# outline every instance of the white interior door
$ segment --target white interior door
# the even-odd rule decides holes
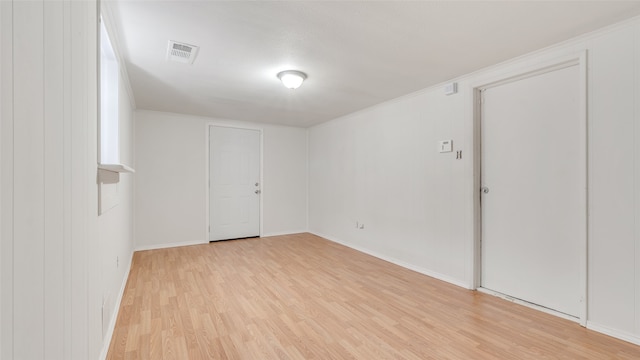
[[[209,126],[209,175],[210,199],[209,240],[212,241],[252,237],[260,236],[260,149],[261,135],[258,130],[245,129],[215,126]]]
[[[481,139],[481,206],[482,210],[481,283],[482,287],[572,316],[579,317],[581,296],[581,251],[584,241],[586,191],[584,187],[584,159],[583,136],[580,112],[580,81],[579,66],[575,65],[482,90]]]

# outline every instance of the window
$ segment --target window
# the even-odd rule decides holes
[[[119,108],[118,104],[119,92],[119,69],[118,62],[103,20],[101,17],[100,44],[100,90],[99,139],[99,163],[104,164],[118,164],[120,160],[119,157]]]

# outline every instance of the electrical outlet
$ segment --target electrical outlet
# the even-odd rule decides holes
[[[360,224],[359,230],[360,229],[364,229],[364,224]]]
[[[117,255],[116,260],[116,266],[118,269],[119,265],[119,258]]]

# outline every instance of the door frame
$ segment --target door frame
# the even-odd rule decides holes
[[[259,168],[260,187],[259,218],[259,236],[262,237],[263,231],[263,196],[265,189],[264,185],[263,166],[264,162],[263,155],[263,148],[264,144],[263,135],[263,128],[237,125],[218,122],[207,122],[205,125],[205,137],[206,141],[205,152],[205,189],[206,207],[205,211],[206,221],[206,225],[204,230],[206,243],[210,243],[210,225],[211,227],[210,210],[211,205],[210,202],[210,131],[212,127],[228,128],[258,131],[260,140],[259,149]]]
[[[486,290],[481,287],[481,275],[482,269],[481,256],[482,226],[481,191],[481,118],[482,114],[481,105],[481,91],[486,89],[572,66],[578,66],[580,79],[579,90],[579,105],[581,153],[581,182],[579,186],[583,189],[584,194],[581,206],[584,211],[580,231],[581,245],[578,250],[580,259],[580,294],[581,300],[578,321],[581,326],[586,326],[588,310],[588,267],[589,201],[588,175],[589,167],[588,147],[589,141],[587,102],[588,98],[587,85],[587,50],[531,64],[525,64],[518,66],[514,66],[508,71],[490,75],[471,83],[473,107],[473,191],[473,241],[470,261],[472,265],[472,289],[489,292],[495,295],[501,295]],[[576,319],[546,308],[526,302],[509,298],[509,300],[549,313],[576,321]]]

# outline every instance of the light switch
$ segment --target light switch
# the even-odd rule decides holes
[[[452,144],[452,140],[442,140],[444,141],[439,141],[439,144],[438,149],[440,153],[452,152],[453,151]]]

